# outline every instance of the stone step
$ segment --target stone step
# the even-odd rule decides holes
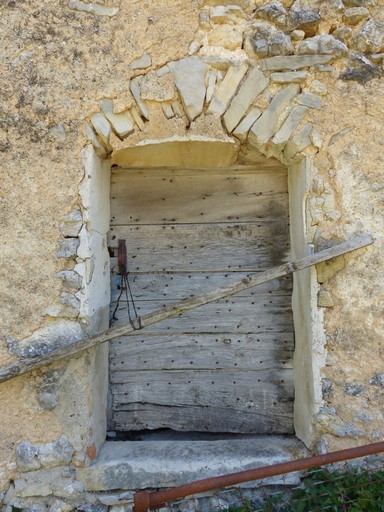
[[[138,489],[172,487],[197,480],[289,461],[308,456],[308,452],[302,443],[292,436],[242,436],[238,438],[210,440],[171,440],[121,441],[107,441],[102,447],[96,462],[91,466],[77,470],[76,479],[84,483],[86,491],[133,490]],[[262,485],[296,485],[299,481],[298,472],[264,480]],[[248,487],[256,486],[256,482],[249,482]]]

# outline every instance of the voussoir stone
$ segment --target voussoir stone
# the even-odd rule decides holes
[[[261,116],[262,112],[259,108],[253,107],[247,115],[239,124],[233,132],[233,133],[239,140],[244,141],[247,137],[248,133],[250,129],[257,119]]]
[[[342,57],[348,54],[348,49],[346,45],[331,35],[320,35],[305,40],[300,43],[298,49],[298,53],[302,55],[314,55],[318,54],[327,55],[332,55],[335,57]]]
[[[287,143],[292,134],[299,124],[305,115],[308,109],[309,108],[301,105],[296,105],[290,113],[280,129],[272,139],[273,143],[277,145],[283,145]]]
[[[229,68],[223,80],[214,95],[207,110],[207,113],[219,115],[222,115],[227,109],[231,100],[235,94],[241,81],[246,73],[248,68],[248,64],[243,64],[239,66],[233,66]]]
[[[130,90],[136,102],[137,106],[144,118],[148,120],[149,118],[149,113],[148,109],[144,103],[141,98],[141,93],[140,86],[141,76],[130,81]]]
[[[248,109],[256,98],[267,86],[269,82],[269,79],[265,77],[261,71],[254,67],[249,73],[247,77],[241,86],[237,94],[232,101],[224,116],[224,122],[228,132],[232,132],[237,125],[246,113]]]
[[[306,123],[303,127],[296,132],[287,144],[284,150],[284,155],[287,161],[294,158],[297,154],[303,151],[311,145],[311,141],[310,136],[313,127],[312,123]]]
[[[320,96],[316,94],[309,92],[303,92],[303,93],[297,96],[295,100],[298,104],[311,108],[320,109],[322,100]]]
[[[254,145],[262,145],[268,142],[269,140],[278,128],[277,124],[281,115],[301,89],[298,84],[290,84],[279,92],[278,92],[262,115],[255,123],[251,129],[249,135],[250,142]]]
[[[247,38],[245,44],[245,49],[250,56],[264,57],[280,55],[288,55],[293,53],[293,48],[291,38],[282,31],[278,29],[268,22],[255,22],[252,27],[252,33]]]
[[[134,125],[133,121],[131,117],[127,112],[123,112],[115,114],[113,110],[113,101],[110,99],[103,99],[100,103],[101,108],[109,122],[117,134],[121,137],[125,137],[134,131]]]
[[[195,56],[191,56],[171,63],[169,65],[173,75],[176,86],[179,92],[187,115],[189,120],[192,121],[201,114],[203,110],[206,91],[206,87],[205,82],[207,70],[207,66],[202,60]]]

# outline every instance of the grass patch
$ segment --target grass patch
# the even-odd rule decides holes
[[[262,503],[253,503],[247,500],[241,507],[230,506],[226,512],[312,512],[323,510],[334,512],[346,511],[351,512],[384,512],[384,471],[359,471],[346,473],[325,471],[314,472],[303,478],[301,488],[289,491],[284,491],[270,498],[266,498]]]

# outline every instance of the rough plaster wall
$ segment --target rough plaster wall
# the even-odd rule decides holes
[[[1,207],[0,220],[2,235],[0,282],[2,300],[1,317],[1,365],[11,360],[4,338],[6,334],[16,339],[25,338],[50,321],[44,312],[57,298],[62,290],[62,284],[55,274],[65,268],[72,269],[76,262],[55,258],[59,246],[60,226],[64,218],[78,203],[78,188],[84,173],[81,154],[85,141],[83,120],[86,114],[98,109],[97,100],[106,95],[113,96],[126,89],[126,81],[130,74],[129,63],[147,52],[151,55],[153,66],[159,67],[170,59],[177,59],[186,52],[196,27],[199,2],[171,1],[121,1],[119,17],[97,16],[69,8],[68,3],[54,0],[49,2],[3,2],[1,7],[2,61],[1,79],[2,101],[2,118],[0,128],[1,164]],[[83,390],[89,391],[87,384],[93,366],[86,355],[69,363],[56,364],[64,372],[59,378],[61,396],[73,393],[74,403],[60,403],[51,410],[44,409],[37,401],[36,387],[39,380],[45,380],[43,371],[0,385],[2,420],[0,442],[0,486],[5,486],[14,473],[14,446],[24,438],[34,442],[48,442],[67,432],[76,431],[77,449],[86,447],[89,435],[84,406],[77,402]]]
[[[363,86],[355,83],[338,83],[333,88],[324,109],[318,113],[318,125],[323,128],[326,140],[333,136],[333,123],[350,130],[345,136],[328,146],[327,150],[315,158],[320,176],[324,178],[325,189],[321,194],[328,206],[331,216],[324,215],[316,230],[316,238],[319,246],[323,242],[322,238],[331,239],[343,233],[347,236],[358,229],[370,231],[376,239],[375,245],[358,256],[346,255],[337,272],[331,270],[323,275],[323,268],[320,268],[320,280],[326,279],[321,288],[332,294],[335,306],[325,310],[325,322],[328,356],[326,366],[323,372],[326,405],[336,410],[337,414],[345,423],[339,423],[338,429],[328,424],[334,413],[333,409],[320,416],[326,434],[336,434],[337,438],[329,436],[329,448],[349,446],[360,438],[372,442],[383,438],[383,386],[384,324],[382,309],[384,294],[381,272],[383,265],[384,197],[382,141],[379,134],[384,122],[383,80],[375,80]],[[342,435],[350,430],[355,441],[347,440]],[[333,219],[336,209],[339,213]]]

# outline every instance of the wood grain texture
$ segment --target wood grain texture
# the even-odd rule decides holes
[[[259,218],[288,217],[287,175],[285,170],[249,172],[234,171],[198,172],[184,171],[172,172],[133,171],[120,169],[112,172],[111,187],[111,225],[182,223],[196,223],[201,222],[212,223],[230,221],[252,222]]]
[[[293,330],[293,323],[290,297],[282,296],[264,296],[264,301],[236,297],[219,300],[208,304],[198,309],[194,309],[182,315],[155,325],[147,329],[145,333],[198,333],[213,333],[247,333],[265,331]],[[135,306],[140,317],[147,315],[161,307],[165,310],[176,302],[164,300],[162,303],[142,301]],[[126,305],[122,302],[116,314],[118,320],[115,325],[125,324],[128,320]]]
[[[272,221],[262,221],[250,223],[196,224],[149,226],[116,226],[111,228],[109,246],[116,249],[118,238],[127,240],[128,270],[132,272],[197,271],[219,271],[236,269],[245,271],[248,269],[263,270],[272,266],[286,262],[289,258],[289,231],[287,219]]]
[[[189,422],[184,422],[184,430],[193,426],[201,430],[219,431],[262,432],[264,428],[271,429],[275,432],[288,432],[292,425],[293,391],[292,371],[287,370],[256,372],[222,370],[180,371],[166,371],[147,371],[113,372],[112,392],[114,396],[114,410],[120,413],[115,415],[115,422],[130,423],[133,430],[144,428],[160,428],[159,424],[166,418],[169,428],[179,429],[178,420],[174,418],[174,412],[189,409]],[[197,420],[192,418],[191,409],[196,412],[199,407],[205,414]],[[267,428],[261,426],[266,417],[270,417]]]
[[[135,302],[139,302],[143,300],[152,300],[160,302],[164,299],[175,299],[180,300],[185,297],[187,292],[191,296],[214,290],[226,283],[230,284],[240,279],[248,277],[248,273],[234,272],[226,273],[222,272],[212,273],[208,272],[204,273],[188,272],[189,273],[168,274],[164,273],[142,274],[134,273],[129,275],[129,281]],[[239,297],[258,297],[262,295],[291,295],[292,291],[292,276],[287,276],[276,280],[262,284],[254,289],[245,290],[237,295]],[[120,275],[112,274],[111,281],[112,302],[116,302],[121,290],[116,287],[121,285]]]
[[[177,369],[204,369],[261,370],[277,368],[287,369],[292,367],[293,348],[294,342],[292,332],[266,332],[258,334],[241,334],[233,336],[226,334],[167,335],[147,336],[141,335],[119,338],[110,343],[110,368],[112,372],[140,369],[146,370]]]

